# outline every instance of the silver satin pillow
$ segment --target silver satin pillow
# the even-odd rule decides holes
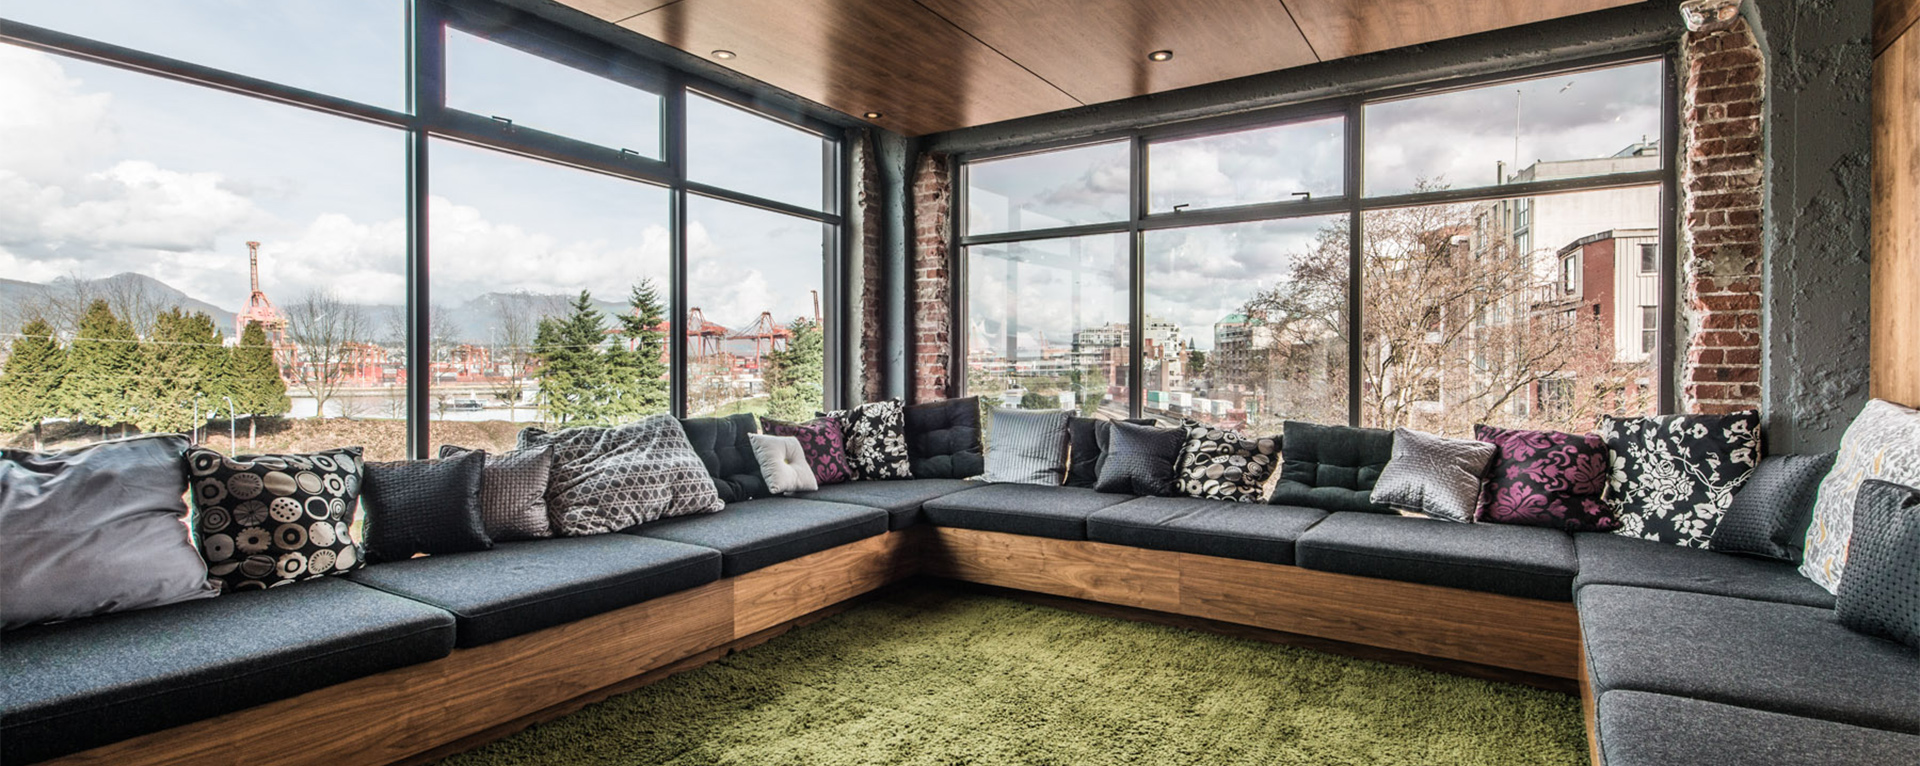
[[[1069,413],[1062,411],[1035,411],[1004,408],[996,408],[990,413],[987,434],[984,480],[990,482],[1059,485],[1063,482],[1067,465]]]
[[[1373,503],[1434,518],[1466,523],[1474,521],[1484,475],[1497,450],[1494,444],[1472,440],[1451,439],[1403,428],[1395,429],[1391,458],[1381,473],[1370,496]]]
[[[189,441],[181,435],[153,435],[96,444],[65,452],[45,453],[0,449],[0,620],[6,630],[41,623],[152,607],[218,595],[219,588],[209,581],[206,567],[185,526],[187,480],[183,456]]]

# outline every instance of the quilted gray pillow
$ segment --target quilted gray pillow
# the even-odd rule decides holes
[[[713,481],[678,421],[669,415],[655,415],[632,424],[612,428],[584,427],[549,433],[533,427],[522,431],[519,442],[522,448],[552,445],[553,461],[547,496],[549,514],[557,535],[582,536],[611,532],[663,518],[720,511],[724,506]]]
[[[1858,490],[1848,564],[1843,573],[1837,595],[1836,616],[1842,624],[1853,630],[1890,639],[1920,650],[1920,489],[1879,480],[1866,480]]]
[[[550,479],[552,452],[550,447],[487,454],[480,496],[480,512],[486,535],[494,542],[546,538],[553,535],[546,502],[546,493]],[[471,451],[454,445],[442,445],[439,455],[442,459],[457,457]]]
[[[1394,431],[1391,458],[1381,473],[1371,493],[1371,502],[1398,510],[1466,524],[1474,521],[1484,475],[1497,450],[1493,444],[1472,440],[1451,439],[1400,427]]]

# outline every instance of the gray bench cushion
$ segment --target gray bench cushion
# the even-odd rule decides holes
[[[1096,511],[1133,499],[1132,495],[1101,493],[1088,489],[1070,487],[1015,484],[988,484],[928,501],[922,509],[928,522],[938,525],[1073,540],[1087,540],[1087,518]]]
[[[1682,591],[1827,608],[1834,607],[1835,597],[1802,575],[1792,563],[1737,556],[1607,533],[1579,533],[1574,536],[1579,569],[1575,584],[1576,589],[1595,584],[1624,585]]]
[[[1317,509],[1183,497],[1173,498],[1152,497],[1131,500],[1094,512],[1087,520],[1088,538],[1094,541],[1279,564],[1294,564],[1295,542],[1302,533],[1329,514]]]
[[[722,556],[712,549],[659,540],[622,535],[597,536],[500,543],[490,551],[424,557],[372,565],[349,576],[356,582],[444,609],[455,614],[457,647],[468,648],[578,620],[719,579]]]
[[[231,593],[219,597],[8,632],[0,645],[0,763],[22,764],[67,754],[282,699],[377,673],[447,656],[454,646],[454,617],[439,609],[333,577],[266,590]]]
[[[843,503],[882,509],[890,515],[889,528],[897,531],[920,522],[922,518],[922,506],[926,501],[966,489],[980,486],[979,482],[956,479],[914,479],[910,480],[867,480],[828,485],[815,492],[798,493],[793,496],[804,499]]]
[[[1301,534],[1296,546],[1296,559],[1299,566],[1316,570],[1444,586],[1542,600],[1570,601],[1576,564],[1572,540],[1565,532],[1547,528],[1492,524],[1468,524],[1358,512],[1338,512]]]
[[[722,553],[722,573],[729,577],[888,532],[888,512],[876,508],[774,496],[730,505],[718,513],[674,518],[631,527],[624,533],[711,548]]]
[[[1614,691],[1601,695],[1598,705],[1598,729],[1606,766],[1722,766],[1726,764],[1793,764],[1801,766],[1920,764],[1920,736],[1644,692]]]
[[[1851,632],[1837,623],[1833,610],[1667,590],[1595,585],[1582,588],[1577,599],[1594,693],[1616,690],[1646,691],[1920,735],[1920,657],[1903,645]]]

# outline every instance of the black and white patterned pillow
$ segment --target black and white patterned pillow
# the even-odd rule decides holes
[[[1600,433],[1608,448],[1609,472],[1604,499],[1621,525],[1614,533],[1697,548],[1708,547],[1715,528],[1732,503],[1733,497],[1757,465],[1759,458],[1759,412],[1751,410],[1723,415],[1669,415],[1622,419],[1604,418]]]
[[[480,512],[486,535],[494,542],[547,538],[553,534],[546,503],[546,493],[550,478],[552,455],[551,448],[543,447],[537,449],[508,451],[500,454],[487,454],[480,497]],[[453,445],[442,445],[439,455],[442,459],[457,457],[471,450]]]
[[[552,445],[553,458],[547,495],[548,509],[556,533],[563,536],[584,536],[611,532],[663,518],[720,511],[724,506],[710,474],[689,441],[679,421],[668,415],[655,415],[625,426],[572,428],[552,433],[533,427],[521,431],[518,445],[523,449]]]
[[[194,507],[193,537],[207,563],[210,578],[219,582],[223,591],[261,589],[354,570],[365,564],[364,550],[352,528],[362,482],[361,447],[350,447],[316,453],[227,457],[215,450],[190,448],[186,455]]]
[[[850,409],[821,413],[822,417],[833,417],[839,421],[846,441],[847,458],[858,480],[912,479],[906,435],[904,402],[896,398],[882,401],[866,403]]]
[[[1262,502],[1266,484],[1280,463],[1280,436],[1248,437],[1236,432],[1205,425],[1193,420],[1186,420],[1183,425],[1187,435],[1178,462],[1179,489],[1190,497],[1246,502]]]

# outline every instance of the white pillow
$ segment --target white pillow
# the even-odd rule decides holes
[[[1836,463],[1819,486],[1812,522],[1807,535],[1803,562],[1799,571],[1830,592],[1836,592],[1844,570],[1852,534],[1855,502],[1861,484],[1872,478],[1908,485],[1920,485],[1920,412],[1878,398],[1869,402],[1843,435]]]
[[[797,437],[749,433],[750,445],[759,464],[760,471],[770,491],[776,494],[789,494],[799,491],[813,491],[819,489],[817,479],[807,461],[801,444]]]

